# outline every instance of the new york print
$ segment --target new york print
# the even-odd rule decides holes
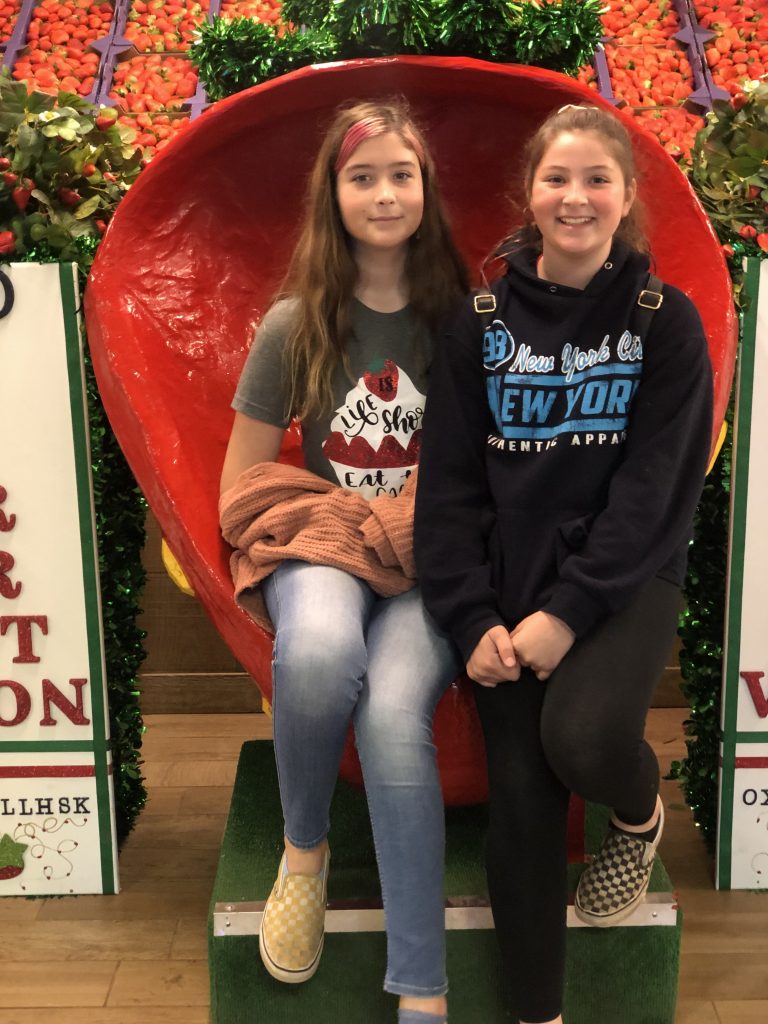
[[[484,332],[483,353],[488,401],[499,437],[506,440],[522,440],[551,441],[563,434],[582,432],[621,435],[628,423],[630,405],[639,384],[642,367],[642,341],[625,330],[614,342],[609,335],[604,335],[591,346],[583,348],[566,342],[556,356],[536,353],[532,344],[525,342],[516,343],[503,321],[496,320]]]

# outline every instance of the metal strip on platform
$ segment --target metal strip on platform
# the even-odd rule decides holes
[[[384,930],[384,913],[380,903],[350,900],[329,902],[325,920],[325,933],[379,932]],[[258,934],[265,901],[244,902],[216,903],[213,916],[213,936],[245,936]],[[447,930],[485,930],[494,928],[489,902],[479,897],[456,897],[446,901],[445,924]],[[631,916],[620,923],[619,927],[675,926],[677,922],[677,898],[672,892],[648,893],[644,901]],[[567,914],[568,928],[583,928],[588,926],[576,918],[574,908],[570,904]]]

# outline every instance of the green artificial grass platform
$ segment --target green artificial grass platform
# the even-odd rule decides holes
[[[214,907],[266,900],[273,883],[282,848],[282,821],[272,743],[256,741],[243,744],[211,902],[209,925],[209,958],[212,1024],[395,1024],[397,998],[381,991],[385,968],[385,937],[383,932],[327,933],[323,955],[317,974],[304,985],[285,985],[269,977],[260,961],[257,935],[214,935]],[[565,1019],[569,1024],[674,1024],[681,925],[679,911],[676,925],[569,929]],[[505,991],[505,979],[492,928],[447,931],[450,1024],[515,1024]],[[329,901],[381,901],[373,845],[364,793],[339,781],[331,811]],[[483,851],[487,809],[481,807],[447,808],[446,897],[486,897]],[[603,834],[606,811],[589,806],[586,825],[587,850],[595,848]],[[649,888],[667,894],[672,886],[658,856]],[[570,868],[573,884],[584,866],[574,863]]]

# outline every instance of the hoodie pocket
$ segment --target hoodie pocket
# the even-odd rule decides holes
[[[552,509],[539,512],[529,509],[498,508],[496,521],[488,540],[488,556],[492,573],[492,584],[499,597],[502,612],[509,621],[517,621],[546,602],[557,580],[560,566],[567,557],[586,543],[594,516],[574,509]]]
[[[556,546],[556,561],[558,570],[570,555],[579,551],[584,547],[589,536],[592,525],[595,519],[595,513],[586,513],[566,520],[560,523],[557,529]]]
[[[557,521],[547,514],[540,514],[528,509],[499,508],[497,512],[497,520],[489,540],[489,558],[492,570],[493,585],[501,600],[502,609],[507,617],[512,616],[516,619],[523,613],[527,614],[536,598],[556,577],[556,551]]]

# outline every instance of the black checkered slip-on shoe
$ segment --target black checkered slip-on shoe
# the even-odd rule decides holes
[[[575,895],[574,908],[577,917],[586,924],[601,927],[614,925],[628,917],[643,900],[651,876],[655,854],[663,831],[664,821],[664,809],[661,801],[658,829],[654,840],[649,842],[629,833],[610,828],[599,851],[580,877]]]

